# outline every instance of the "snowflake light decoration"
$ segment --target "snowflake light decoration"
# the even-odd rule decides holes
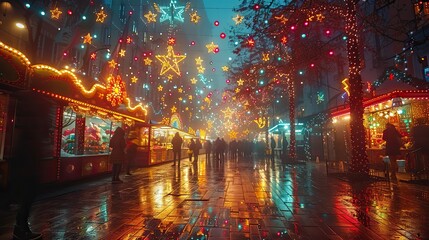
[[[120,74],[115,77],[111,74],[108,78],[108,83],[107,90],[108,94],[106,96],[106,100],[110,102],[113,107],[117,106],[122,103],[126,97],[125,86],[125,84],[122,80]]]

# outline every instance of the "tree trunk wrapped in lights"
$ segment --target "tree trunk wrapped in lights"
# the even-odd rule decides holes
[[[296,145],[295,124],[295,96],[294,81],[292,81],[292,79],[288,77],[287,80],[288,95],[289,101],[289,112],[290,130],[289,151],[289,157],[290,161],[295,161],[296,159]]]
[[[357,4],[355,0],[347,0],[346,5],[346,24],[347,50],[349,65],[349,72],[350,94],[349,100],[350,110],[351,145],[352,149],[350,172],[360,174],[369,175],[369,161],[366,153],[365,134],[365,130],[363,124],[363,90],[362,81],[360,73],[361,67],[361,61],[359,44],[358,29],[356,15],[356,10]]]

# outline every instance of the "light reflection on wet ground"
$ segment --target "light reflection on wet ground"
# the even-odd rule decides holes
[[[407,184],[401,182],[393,185],[383,181],[376,182],[352,183],[327,175],[323,164],[283,164],[278,160],[252,159],[227,160],[223,162],[207,160],[202,156],[196,165],[183,160],[180,170],[167,164],[138,170],[130,177],[123,177],[125,183],[112,185],[108,178],[77,186],[69,192],[56,196],[45,197],[35,203],[31,217],[31,225],[34,230],[43,232],[45,239],[304,239],[429,239],[429,210],[428,187]],[[10,239],[13,228],[14,211],[7,211],[0,214],[0,239]]]

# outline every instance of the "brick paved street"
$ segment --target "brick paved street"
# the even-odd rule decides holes
[[[31,218],[32,229],[43,233],[45,239],[232,239],[429,239],[429,194],[428,187],[408,184],[403,182],[393,184],[383,181],[351,183],[332,176],[327,176],[324,163],[290,164],[283,164],[277,158],[275,162],[264,159],[250,159],[228,160],[221,162],[200,158],[199,164],[191,164],[185,159],[179,169],[168,164],[136,170],[132,176],[122,177],[124,184],[111,184],[110,178],[106,177],[59,191],[43,194],[33,207]],[[9,239],[12,235],[15,211],[9,210],[0,214],[0,239]]]

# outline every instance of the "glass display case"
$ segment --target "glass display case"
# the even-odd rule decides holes
[[[88,155],[109,154],[109,141],[114,131],[117,127],[123,125],[119,122],[116,122],[109,119],[104,119],[94,115],[77,113],[70,107],[64,107],[63,116],[61,148],[61,157],[70,157],[78,155]]]

